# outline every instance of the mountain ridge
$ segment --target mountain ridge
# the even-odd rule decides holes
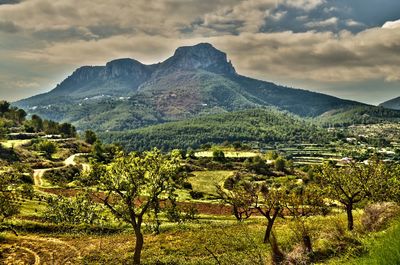
[[[217,49],[208,43],[202,43],[192,46],[186,46],[177,48],[173,55],[161,63],[146,65],[134,59],[123,58],[110,61],[104,66],[84,66],[77,69],[54,89],[50,92],[19,101],[13,104],[19,107],[24,108],[31,114],[36,114],[59,121],[71,122],[81,129],[93,128],[101,131],[108,130],[115,131],[135,128],[165,122],[185,119],[201,115],[234,111],[260,107],[276,107],[304,117],[316,117],[330,110],[355,106],[367,106],[364,104],[302,89],[296,89],[277,85],[271,82],[259,80],[243,76],[237,73],[227,54]]]
[[[396,110],[400,110],[400,96],[395,98],[394,98],[384,102],[380,104],[379,105],[379,106],[387,108]]]

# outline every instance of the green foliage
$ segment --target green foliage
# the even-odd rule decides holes
[[[243,166],[249,171],[257,174],[266,175],[270,172],[269,167],[266,163],[260,156],[258,156],[251,158],[247,158],[244,163]]]
[[[186,149],[190,147],[197,148],[208,143],[220,144],[226,141],[233,142],[239,141],[258,144],[293,143],[321,143],[329,141],[331,135],[324,130],[308,122],[290,114],[271,109],[256,109],[222,114],[210,115],[178,122],[174,122],[153,126],[132,131],[103,133],[98,136],[107,142],[116,142],[120,143],[129,150],[147,150],[150,146],[155,146],[163,150],[170,150],[174,148]]]
[[[57,147],[56,143],[49,141],[40,141],[39,143],[35,144],[35,149],[44,153],[46,157],[50,159],[55,152],[57,151]]]
[[[77,166],[70,165],[65,167],[57,169],[54,169],[46,171],[43,175],[43,177],[53,185],[65,186],[67,184],[75,180],[79,179],[80,171],[81,173],[82,169],[80,166]]]
[[[333,200],[338,201],[344,206],[345,206],[348,218],[348,229],[353,230],[353,218],[352,211],[354,206],[366,200],[375,201],[382,201],[391,200],[398,197],[399,191],[399,183],[397,176],[393,176],[392,171],[382,162],[373,157],[367,165],[363,164],[351,163],[343,167],[338,168],[328,163],[323,165],[319,170],[318,180],[320,185],[325,191],[327,196]]]
[[[235,217],[238,221],[242,221],[249,218],[253,212],[253,205],[255,202],[255,186],[248,182],[242,180],[238,174],[228,179],[230,180],[225,182],[223,186],[229,188],[227,189],[223,188],[218,185],[216,186],[219,199],[224,203],[230,205],[232,208],[232,212]]]
[[[101,224],[106,220],[102,214],[104,211],[100,204],[94,203],[89,195],[82,193],[72,198],[68,198],[61,196],[56,197],[52,196],[48,197],[47,202],[47,208],[44,214],[44,218],[49,221],[58,224],[63,223],[79,225],[82,224],[93,225],[97,225]]]
[[[204,193],[200,191],[197,191],[191,190],[189,193],[192,199],[200,199],[204,197]]]
[[[335,126],[335,127],[339,126],[344,127],[356,124],[375,124],[389,122],[396,122],[400,121],[400,111],[396,110],[387,109],[382,107],[368,106],[358,106],[350,108],[344,108],[336,110],[331,111],[321,116],[316,119],[321,125],[328,127]]]
[[[222,162],[225,160],[225,155],[223,151],[221,150],[217,150],[219,149],[215,150],[214,149],[212,156],[213,154],[213,158],[215,161]]]
[[[18,204],[18,199],[20,195],[20,190],[17,188],[22,184],[21,179],[21,175],[18,171],[11,169],[5,171],[1,170],[0,173],[0,222],[3,222],[4,219],[12,216],[19,213],[20,207],[19,202]]]
[[[373,238],[370,243],[369,248],[369,253],[364,258],[360,258],[353,261],[349,262],[349,264],[354,265],[358,264],[365,265],[376,265],[380,264],[395,265],[400,264],[400,223],[398,220],[391,228],[384,232],[376,238]]]
[[[158,204],[162,196],[173,197],[178,184],[180,184],[184,181],[185,175],[180,173],[181,165],[181,155],[178,150],[174,150],[168,155],[163,155],[159,150],[155,149],[156,150],[144,152],[143,154],[133,153],[126,155],[121,154],[113,160],[111,164],[105,168],[104,174],[100,176],[98,183],[99,189],[104,192],[106,198],[100,198],[104,203],[116,217],[130,224],[135,231],[136,241],[134,260],[134,264],[140,264],[141,253],[143,246],[143,235],[141,229],[143,221],[143,216],[153,210],[158,208],[153,206]]]
[[[88,131],[85,131],[85,142],[89,144],[92,144],[96,142],[97,140],[97,135],[95,134],[96,133],[90,130],[86,130]]]
[[[0,113],[2,114],[9,111],[10,104],[9,103],[9,102],[2,100],[0,102]]]
[[[279,157],[274,161],[275,169],[278,171],[283,171],[281,172],[285,171],[286,166],[287,162],[283,157]]]

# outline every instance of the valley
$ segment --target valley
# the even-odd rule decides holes
[[[131,262],[136,242],[130,224],[115,216],[112,210],[104,206],[106,182],[98,178],[115,163],[119,163],[131,156],[123,149],[142,150],[142,155],[164,160],[176,154],[183,179],[173,191],[174,197],[164,193],[158,198],[159,206],[151,206],[151,212],[144,216],[143,233],[145,242],[141,258],[144,264],[269,264],[274,257],[273,243],[263,243],[266,221],[260,209],[268,205],[269,201],[257,202],[252,199],[263,200],[284,188],[290,193],[279,195],[281,213],[274,225],[274,237],[279,239],[279,248],[287,260],[302,260],[319,264],[352,264],[366,260],[367,255],[375,255],[373,259],[386,259],[369,248],[377,238],[385,242],[384,234],[397,234],[399,207],[393,201],[398,199],[397,178],[399,155],[399,124],[391,122],[325,128],[323,124],[271,109],[259,109],[215,115],[142,129],[141,138],[159,136],[164,145],[158,146],[156,141],[147,145],[164,149],[165,155],[136,146],[105,144],[98,140],[95,133],[87,131],[83,134],[57,134],[62,126],[36,117],[32,120],[2,118],[14,129],[12,135],[5,132],[1,143],[2,187],[17,187],[12,197],[2,193],[12,204],[3,206],[14,210],[3,217],[0,236],[1,252],[0,261],[6,264],[119,264]],[[329,194],[317,187],[325,168],[333,165],[339,170],[349,168],[371,170],[375,168],[386,172],[381,181],[392,181],[385,177],[395,176],[394,188],[378,194],[385,197],[379,203],[367,199],[353,210],[354,230],[346,231],[347,216],[340,204],[321,204],[317,201],[296,204],[292,196],[304,196],[294,190],[305,189],[312,198],[328,198]],[[302,250],[299,224],[306,227],[312,241],[312,255]],[[202,138],[209,128],[215,128],[211,132],[219,137],[218,142],[209,136]],[[167,152],[180,143],[185,143],[178,153]],[[29,123],[37,132],[29,134],[23,130]],[[383,219],[375,220],[369,211],[378,211]],[[264,194],[262,190],[256,191],[259,187],[269,187],[271,193]],[[119,170],[131,164],[121,164],[114,170]],[[171,133],[171,142],[162,133]],[[191,139],[205,139],[196,144]],[[133,153],[132,159],[143,159]],[[15,140],[16,136],[29,139]],[[249,184],[255,191],[247,190]],[[17,177],[9,180],[6,175]],[[398,244],[392,241],[384,244]],[[52,125],[51,129],[42,124]],[[130,141],[137,144],[138,140]]]

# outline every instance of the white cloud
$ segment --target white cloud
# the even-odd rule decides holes
[[[366,26],[363,23],[356,21],[352,19],[349,19],[345,21],[346,25],[352,27],[359,27]]]
[[[382,27],[383,28],[387,28],[391,29],[400,28],[400,20],[396,20],[398,21],[389,21],[385,23]]]
[[[306,11],[310,11],[327,2],[324,0],[284,0],[278,3],[281,3],[286,6],[293,7],[299,9],[305,10]]]
[[[332,17],[330,18],[325,20],[319,21],[312,21],[305,23],[305,26],[309,28],[314,28],[325,27],[336,26],[338,23],[339,19],[336,17]]]

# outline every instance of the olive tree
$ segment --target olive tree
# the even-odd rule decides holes
[[[18,214],[20,210],[19,199],[21,195],[20,187],[23,183],[22,179],[23,175],[15,169],[0,169],[0,230],[10,230],[17,234],[11,227],[3,225],[4,220],[14,215]]]
[[[219,185],[216,186],[217,193],[220,199],[225,203],[232,206],[232,212],[236,219],[240,222],[250,217],[254,211],[253,205],[255,201],[255,194],[253,185],[247,181],[243,181],[239,178],[232,178],[232,183],[229,185],[223,185],[228,187],[223,187]]]
[[[302,185],[297,187],[292,188],[286,191],[281,201],[281,203],[285,209],[287,213],[292,219],[295,225],[295,232],[301,239],[303,247],[306,253],[312,253],[313,251],[310,232],[311,227],[307,223],[307,218],[316,215],[325,215],[329,212],[329,208],[325,204],[323,195],[321,189],[316,185]]]
[[[181,156],[179,151],[173,151],[167,155],[163,155],[159,150],[155,149],[152,151],[148,151],[141,154],[132,152],[128,155],[121,155],[115,158],[112,163],[105,167],[104,171],[97,171],[102,173],[98,179],[98,187],[105,194],[101,198],[107,208],[118,218],[130,224],[134,231],[136,239],[134,255],[133,260],[134,264],[140,264],[141,256],[144,240],[142,230],[143,218],[146,213],[151,210],[151,206],[160,199],[163,195],[168,196],[169,193],[174,193],[177,183],[183,181],[184,175],[180,174],[181,162]]]
[[[383,187],[387,187],[388,181],[390,178],[390,174],[383,162],[373,158],[368,164],[352,163],[342,167],[337,167],[330,164],[324,164],[319,170],[318,180],[320,185],[324,188],[328,197],[333,200],[341,203],[345,208],[347,216],[348,230],[353,230],[354,226],[353,210],[356,205],[368,199],[374,200],[385,196]]]
[[[254,208],[263,216],[267,219],[267,224],[263,242],[265,243],[270,242],[271,233],[272,233],[273,226],[277,217],[281,214],[282,210],[282,190],[275,188],[271,188],[264,183],[258,185],[255,195],[256,199]]]

